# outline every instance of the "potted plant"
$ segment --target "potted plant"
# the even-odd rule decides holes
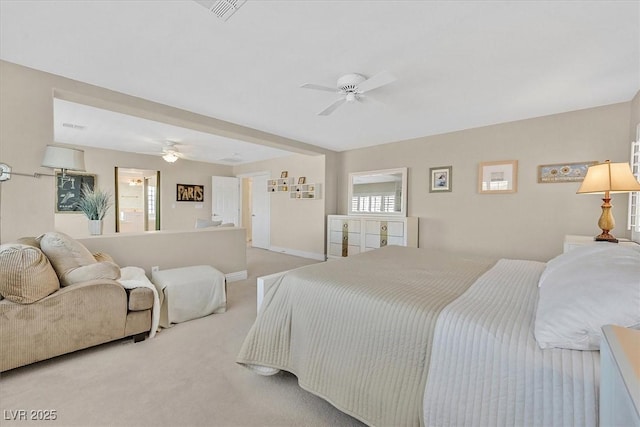
[[[103,219],[112,204],[111,200],[111,196],[109,193],[98,188],[90,188],[87,184],[83,184],[80,199],[77,204],[79,210],[83,212],[88,219],[88,225],[90,234],[94,235],[98,235],[102,234]]]

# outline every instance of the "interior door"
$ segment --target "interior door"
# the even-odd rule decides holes
[[[252,213],[251,211],[252,229],[252,246],[257,248],[270,249],[270,195],[267,191],[267,182],[269,178],[269,174],[252,176],[251,195]]]
[[[222,220],[223,223],[232,223],[239,226],[239,206],[240,180],[235,177],[228,177],[212,176],[212,219],[217,220]]]

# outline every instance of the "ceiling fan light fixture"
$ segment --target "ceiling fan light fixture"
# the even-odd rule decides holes
[[[346,101],[348,102],[352,102],[356,100],[356,94],[353,92],[348,92],[346,95]]]
[[[177,161],[178,160],[178,156],[173,152],[166,152],[162,157],[165,161],[169,163],[173,163]]]

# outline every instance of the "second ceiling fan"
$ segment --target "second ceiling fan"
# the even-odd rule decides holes
[[[347,74],[339,78],[337,82],[337,88],[333,88],[315,84],[308,83],[301,86],[301,88],[304,88],[332,92],[340,95],[342,97],[317,114],[325,116],[330,114],[343,104],[347,102],[361,101],[365,93],[393,82],[397,79],[390,72],[381,72],[368,79],[359,74],[353,73]]]

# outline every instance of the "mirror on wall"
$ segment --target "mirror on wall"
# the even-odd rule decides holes
[[[406,216],[407,168],[399,168],[395,169],[390,169],[373,171],[355,172],[349,174],[349,214],[356,215],[391,215]]]
[[[155,170],[115,167],[115,181],[116,195],[115,199],[116,217],[116,231],[121,233],[160,230],[160,200],[159,196],[160,180],[160,172]]]

